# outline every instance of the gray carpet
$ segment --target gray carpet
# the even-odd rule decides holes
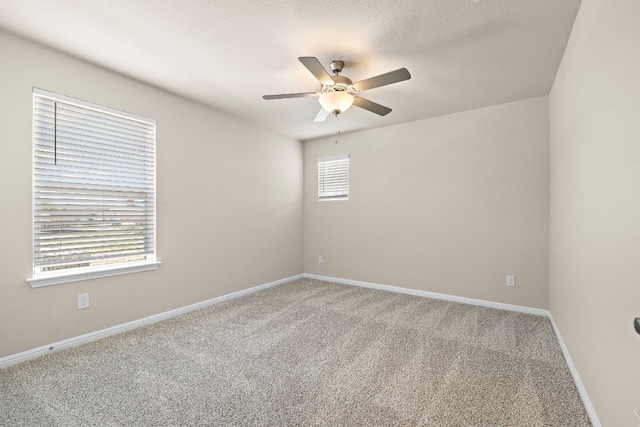
[[[590,424],[548,319],[542,317],[304,279],[68,350],[0,370],[0,426],[463,426],[586,426]]]

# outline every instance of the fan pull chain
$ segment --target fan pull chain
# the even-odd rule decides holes
[[[336,120],[337,118],[336,124],[337,122],[336,139],[335,144],[339,143],[338,142],[338,137],[339,137],[341,133],[340,124],[340,115],[338,114],[336,114]]]

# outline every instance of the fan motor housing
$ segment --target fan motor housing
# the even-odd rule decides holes
[[[333,75],[335,76],[331,76],[332,80],[337,84],[348,86],[354,85],[353,84],[353,82],[348,78],[343,76],[337,75]]]

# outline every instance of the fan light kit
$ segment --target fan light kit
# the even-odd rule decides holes
[[[348,78],[339,74],[344,69],[344,62],[337,60],[331,62],[330,67],[334,75],[329,74],[316,57],[298,57],[299,61],[317,78],[321,85],[320,92],[294,93],[288,94],[268,95],[262,96],[266,100],[308,97],[317,97],[322,108],[317,114],[314,121],[323,121],[331,114],[337,115],[345,111],[354,105],[372,112],[381,116],[385,116],[392,111],[391,109],[361,97],[360,93],[370,89],[408,80],[411,76],[407,69],[403,68],[354,83]]]
[[[330,91],[321,94],[319,98],[319,102],[324,109],[329,112],[337,115],[347,110],[353,105],[354,101],[354,97],[347,92],[341,91]]]

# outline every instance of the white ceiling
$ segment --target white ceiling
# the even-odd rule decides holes
[[[549,94],[581,0],[252,0],[1,0],[0,5],[0,28],[186,97],[300,140],[329,135],[336,131],[336,120],[331,115],[323,124],[312,121],[320,106],[316,98],[305,98],[264,101],[261,95],[270,94],[318,91],[319,83],[297,59],[301,56],[316,56],[327,69],[332,59],[345,60],[346,66],[342,74],[357,81],[403,67],[412,73],[411,80],[367,91],[363,97],[394,109],[388,116],[381,117],[356,106],[340,115],[342,133],[410,121]]]

